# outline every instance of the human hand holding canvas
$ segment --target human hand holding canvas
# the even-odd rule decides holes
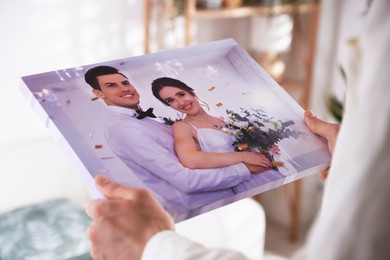
[[[333,154],[334,147],[337,139],[338,133],[340,128],[340,124],[334,124],[326,122],[320,119],[314,114],[312,110],[306,110],[304,114],[304,119],[307,126],[312,132],[318,135],[323,137],[327,140],[330,153]],[[328,174],[328,170],[325,170],[320,172],[320,177],[322,180],[326,180]]]
[[[153,197],[149,191],[127,187],[111,181],[103,176],[97,176],[95,179],[96,186],[99,190],[108,200],[96,200],[91,202],[86,211],[93,221],[88,230],[87,233],[91,241],[91,256],[95,259],[140,259],[146,243],[157,233],[164,230],[174,230],[174,223],[171,217],[160,205]]]

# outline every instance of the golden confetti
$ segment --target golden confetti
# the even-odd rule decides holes
[[[272,162],[272,166],[275,167],[283,167],[284,165],[284,163],[283,162],[273,161]]]
[[[93,97],[92,99],[91,97],[91,101],[95,101],[100,98],[96,97]]]
[[[240,144],[238,147],[238,149],[242,151],[243,150],[245,150],[249,148],[248,144]]]
[[[218,107],[220,107],[224,105],[220,102],[215,105]]]
[[[103,145],[95,145],[95,149],[102,149],[103,147]]]
[[[212,86],[212,87],[208,89],[208,91],[212,91],[215,90],[215,86]]]

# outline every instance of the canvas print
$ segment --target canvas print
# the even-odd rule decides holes
[[[117,182],[133,187],[149,189],[178,222],[241,199],[246,198],[318,172],[329,166],[330,156],[325,142],[307,129],[303,120],[303,110],[233,39],[229,39],[190,47],[43,73],[22,77],[21,89],[29,102],[78,168],[94,197],[102,197],[93,185],[93,177],[102,174]]]

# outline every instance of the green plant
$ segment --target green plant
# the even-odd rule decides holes
[[[328,110],[333,117],[339,122],[341,122],[343,118],[343,103],[339,101],[334,95],[330,96],[328,100],[327,105]]]
[[[173,0],[173,2],[176,8],[177,12],[178,15],[182,15],[184,12],[185,0]]]
[[[343,118],[344,105],[342,101],[341,103],[334,95],[331,95],[328,100],[327,103],[327,107],[330,114],[339,122],[341,122]],[[345,84],[346,86],[347,84],[347,79],[346,74],[342,66],[339,66],[339,71],[342,78]]]

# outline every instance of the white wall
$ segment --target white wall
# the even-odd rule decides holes
[[[0,172],[0,212],[22,205],[50,198],[66,196],[83,202],[88,196],[78,174],[30,107],[19,92],[20,76],[115,59],[141,54],[143,50],[142,1],[129,0],[4,0],[0,2],[0,58],[0,77],[1,81],[0,110],[0,160],[2,168]]]
[[[143,47],[142,10],[142,1],[116,0],[114,6],[112,1],[98,0],[6,0],[0,2],[0,17],[1,31],[0,52],[1,88],[3,95],[0,96],[2,127],[1,125],[0,144],[43,135],[42,126],[35,119],[19,94],[18,85],[20,76],[27,75],[101,61],[125,57],[142,53]]]
[[[329,116],[326,105],[327,98],[331,95],[336,96],[342,103],[345,97],[346,85],[340,73],[339,66],[343,64],[346,69],[345,65],[348,61],[347,40],[358,34],[361,26],[364,10],[366,10],[369,1],[363,0],[341,0],[339,1],[324,1],[321,6],[321,11],[317,42],[317,50],[315,56],[314,72],[312,86],[311,106],[320,117],[332,120],[333,118]]]

